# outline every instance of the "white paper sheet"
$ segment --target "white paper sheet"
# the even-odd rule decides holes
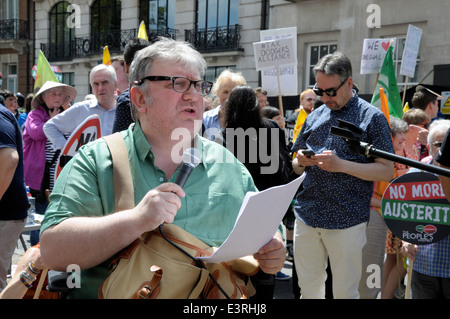
[[[306,174],[303,174],[293,181],[287,184],[270,188],[257,193],[253,192],[247,193],[242,204],[234,227],[228,237],[213,255],[199,258],[206,262],[224,262],[254,254],[263,246],[271,240],[276,232],[289,206]]]

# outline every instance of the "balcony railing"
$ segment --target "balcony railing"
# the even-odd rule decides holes
[[[232,26],[212,28],[205,29],[185,30],[185,40],[193,45],[199,52],[204,53],[216,52],[225,51],[244,51],[239,45],[240,39],[240,31],[242,27],[236,24],[237,25]]]
[[[41,49],[42,51],[49,61],[69,61],[75,58],[84,58],[96,55],[102,54],[104,46],[108,46],[108,50],[112,53],[119,55],[123,54],[124,49],[129,40],[137,36],[137,29],[130,29],[126,30],[120,30],[97,33],[88,37],[76,37],[70,41],[58,43],[41,43]],[[176,37],[177,30],[166,28],[153,31],[148,31],[148,37],[151,38],[159,35],[175,39]]]
[[[14,19],[7,20],[0,20],[0,40],[12,40],[27,39],[29,38],[28,33],[28,22],[24,20]]]
[[[149,39],[150,40],[159,36],[170,38],[174,39],[175,41],[178,31],[178,30],[170,28],[158,27],[158,29],[153,29],[147,30],[147,34]]]
[[[103,53],[103,49],[106,45],[111,53],[123,54],[124,47],[130,39],[137,36],[137,29],[130,29],[128,30],[120,30],[97,33],[87,37],[76,37],[72,40],[66,42],[56,43],[41,43],[41,49],[42,51],[49,61],[67,61],[76,58],[83,58],[101,54]]]

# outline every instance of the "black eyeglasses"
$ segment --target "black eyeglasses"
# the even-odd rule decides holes
[[[441,147],[443,143],[441,142],[433,142],[432,145],[436,147]]]
[[[189,90],[189,89],[193,83],[195,89],[200,92],[204,96],[208,95],[212,89],[213,83],[208,81],[202,80],[193,80],[183,77],[156,76],[147,76],[138,81],[133,82],[137,85],[141,85],[145,80],[154,81],[171,81],[172,88],[175,92],[179,93],[183,93]]]
[[[337,95],[337,91],[342,87],[347,80],[349,78],[346,78],[346,79],[342,81],[340,85],[336,88],[335,89],[331,88],[327,89],[324,90],[317,87],[317,83],[314,85],[313,90],[317,96],[323,96],[324,93],[328,95],[330,97],[334,97]]]

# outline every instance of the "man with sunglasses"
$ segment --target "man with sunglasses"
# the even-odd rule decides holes
[[[99,287],[108,275],[107,267],[109,259],[144,233],[155,229],[163,223],[174,223],[211,246],[220,246],[232,230],[243,200],[247,191],[257,191],[250,173],[222,146],[199,135],[203,111],[203,97],[211,91],[212,83],[202,80],[206,70],[206,62],[200,53],[184,42],[164,38],[139,51],[133,60],[130,71],[130,96],[136,120],[127,130],[120,132],[127,148],[134,188],[135,208],[116,212],[115,207],[113,165],[107,144],[102,138],[82,147],[74,158],[64,168],[55,185],[42,226],[41,249],[44,262],[52,269],[66,270],[67,265],[76,264],[81,268],[81,288],[74,289],[71,297],[96,298]],[[271,241],[262,247],[255,256],[263,271],[274,274],[282,268],[285,260],[285,249],[280,233],[277,232]],[[194,146],[201,154],[201,163],[194,168],[183,188],[174,183],[179,173],[183,150]]]
[[[333,278],[333,298],[359,298],[358,287],[362,271],[367,271],[361,267],[362,249],[366,242],[366,227],[370,213],[370,203],[373,191],[373,180],[390,181],[395,173],[393,163],[383,159],[364,156],[351,151],[344,140],[330,133],[331,127],[338,125],[338,119],[353,123],[362,130],[361,142],[366,142],[378,149],[394,153],[388,122],[381,111],[360,98],[353,89],[352,66],[348,58],[339,51],[322,58],[315,67],[316,84],[314,90],[325,105],[318,108],[307,117],[292,149],[297,154],[293,161],[294,170],[298,174],[306,173],[302,188],[297,195],[294,207],[296,218],[294,233],[294,256],[302,298],[324,298],[326,274],[327,256],[329,257]],[[305,156],[302,151],[311,149],[316,155]]]

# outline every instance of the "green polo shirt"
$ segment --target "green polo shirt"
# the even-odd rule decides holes
[[[249,191],[257,191],[250,174],[242,163],[237,161],[231,153],[219,144],[197,136],[196,140],[197,148],[202,151],[202,162],[192,172],[184,187],[187,196],[181,198],[182,204],[173,222],[212,246],[220,246],[232,230],[245,194]],[[101,138],[82,147],[74,158],[64,167],[55,184],[50,198],[50,202],[42,224],[41,233],[47,228],[61,222],[67,218],[78,216],[101,216],[115,213],[114,183],[111,156],[106,142]],[[163,171],[154,165],[154,157],[151,146],[144,135],[139,123],[121,132],[127,147],[135,194],[135,203],[138,204],[147,192],[161,184],[175,179],[177,172],[168,180]],[[99,286],[107,276],[106,263],[82,272],[80,289],[75,289],[76,296],[84,298],[96,298]]]

